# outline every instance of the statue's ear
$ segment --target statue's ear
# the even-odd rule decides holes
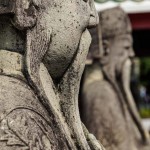
[[[14,16],[12,20],[13,25],[17,28],[21,30],[32,27],[36,24],[37,16],[37,8],[36,10],[35,5],[32,1],[31,3],[31,0],[24,0],[26,1],[20,0],[12,0],[15,2],[12,2],[16,5],[15,6],[13,10]]]

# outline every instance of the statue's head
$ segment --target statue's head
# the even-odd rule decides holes
[[[129,19],[127,15],[121,8],[117,7],[115,8],[109,9],[104,11],[100,13],[100,18],[101,20],[100,25],[102,34],[103,50],[103,56],[101,60],[101,62],[104,66],[107,65],[111,65],[119,75],[121,73],[124,62],[129,58],[133,57],[134,55],[133,49],[132,48],[132,44],[133,42],[131,32],[132,32],[131,25]]]
[[[48,70],[56,70],[58,71],[61,70],[54,65],[58,64],[53,57],[60,57],[59,54],[60,51],[66,51],[63,49],[68,49],[71,53],[73,55],[77,49],[82,33],[87,28],[95,25],[98,23],[98,19],[93,0],[60,0],[4,0],[0,0],[0,16],[7,16],[10,20],[11,24],[19,31],[25,35],[26,35],[25,42],[25,50],[27,62],[28,67],[35,71],[39,69],[39,64],[43,58],[45,54],[50,55],[46,62],[51,69]],[[57,60],[64,62],[66,58],[61,57]],[[56,74],[56,72],[51,72],[52,74]],[[67,66],[66,63],[62,65]],[[56,52],[58,55],[56,56]],[[54,69],[52,67],[54,66]]]
[[[63,0],[62,1],[58,0],[0,0],[0,15],[9,15],[11,19],[14,26],[19,29],[22,30],[33,27],[36,24],[38,19],[45,14],[46,16],[50,15],[48,19],[55,19],[55,22],[57,19],[61,19],[59,15],[57,14],[61,14],[61,17],[66,19],[66,23],[70,18],[69,18],[69,14],[72,14],[72,20],[73,18],[76,22],[76,18],[80,16],[80,18],[81,26],[83,21],[85,25],[87,27],[95,26],[98,22],[98,18],[94,5],[94,0],[76,0],[72,1],[72,0],[67,1]],[[45,22],[52,22],[52,20],[46,20],[45,18]]]
[[[96,25],[98,23],[98,19],[96,11],[94,5],[94,0],[0,0],[0,16],[7,16],[10,21],[12,26],[19,32],[24,33],[25,37],[25,58],[24,56],[25,62],[25,70],[26,76],[32,85],[32,87],[38,90],[39,96],[42,88],[40,81],[39,74],[40,63],[45,60],[43,59],[48,55],[46,63],[49,64],[45,67],[47,67],[51,74],[57,75],[57,71],[62,71],[62,72],[59,72],[58,76],[61,76],[63,71],[63,67],[65,71],[69,64],[73,59],[79,45],[81,36],[84,31],[89,27]],[[66,52],[66,56],[64,57],[60,55],[64,52]],[[60,64],[64,65],[61,69],[57,68]],[[62,63],[58,63],[60,59]],[[66,62],[67,65],[62,64]],[[56,64],[55,62],[56,60],[58,60]]]

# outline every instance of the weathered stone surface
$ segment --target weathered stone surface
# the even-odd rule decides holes
[[[134,55],[132,47],[131,27],[129,19],[125,13],[121,9],[117,7],[112,9],[106,10],[100,13],[100,21],[99,27],[101,27],[100,38],[102,31],[102,36],[103,48],[100,59],[94,58],[93,64],[87,66],[84,77],[82,95],[82,115],[83,121],[90,132],[94,134],[100,140],[107,150],[143,150],[150,147],[145,145],[149,142],[148,132],[146,132],[141,123],[141,121],[133,99],[130,89],[130,81],[131,59]]]
[[[69,150],[67,149],[75,150],[79,149],[83,150],[98,149],[102,149],[102,147],[95,138],[84,129],[79,116],[78,103],[78,95],[80,80],[84,67],[85,61],[91,40],[91,38],[87,28],[96,25],[98,21],[97,14],[95,10],[93,0],[88,1],[84,0],[67,1],[65,0],[13,0],[0,0],[0,83],[0,144],[1,150],[22,150],[26,149],[33,150]]]

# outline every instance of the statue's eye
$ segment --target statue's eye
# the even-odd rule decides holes
[[[127,50],[128,50],[132,47],[128,46],[123,47]]]

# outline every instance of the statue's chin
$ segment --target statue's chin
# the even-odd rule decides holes
[[[59,38],[53,38],[52,41],[53,41],[51,44],[50,49],[48,49],[47,53],[44,57],[43,62],[47,69],[53,80],[57,80],[59,81],[63,76],[68,69],[72,63],[74,59],[75,59],[78,52],[79,46],[83,39],[84,40],[86,41],[82,43],[85,43],[84,48],[88,49],[90,49],[89,48],[91,41],[91,37],[89,32],[86,28],[85,31],[81,32],[80,35],[74,36],[75,40],[76,39],[74,42],[75,44],[73,45],[72,41],[66,40],[62,40],[61,42]],[[85,33],[86,33],[87,36],[86,37],[84,36],[84,39],[82,38]],[[55,43],[57,43],[59,44],[55,46]],[[86,49],[83,49],[83,50],[84,51]],[[67,45],[69,46],[66,46]]]

